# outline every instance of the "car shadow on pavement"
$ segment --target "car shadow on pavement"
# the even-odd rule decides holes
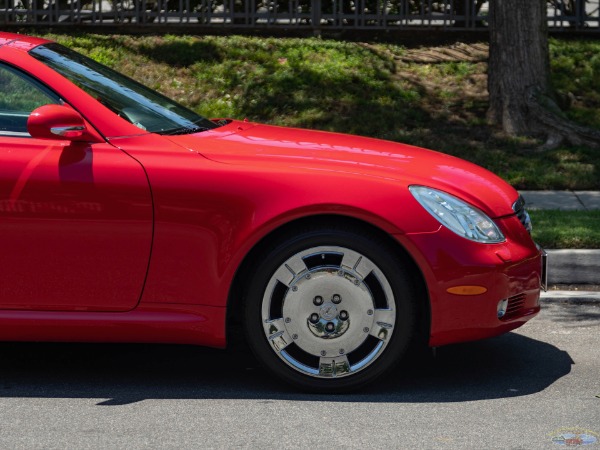
[[[410,358],[380,382],[359,392],[345,395],[314,395],[297,392],[276,380],[258,364],[246,348],[222,351],[188,346],[139,344],[76,344],[0,343],[0,398],[81,398],[98,399],[98,405],[114,406],[129,404],[149,399],[244,399],[352,402],[459,402],[529,395],[543,390],[570,372],[573,362],[568,353],[549,344],[514,333],[482,341],[438,348],[435,358],[428,354]]]

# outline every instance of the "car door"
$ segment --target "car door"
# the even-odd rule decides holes
[[[34,109],[42,105],[62,102],[59,97],[34,79],[7,64],[0,63],[0,205],[0,309],[71,311],[123,311],[133,309],[140,299],[149,262],[152,239],[152,202],[147,178],[140,164],[122,151],[105,142],[92,144],[32,138],[27,132],[26,119]]]

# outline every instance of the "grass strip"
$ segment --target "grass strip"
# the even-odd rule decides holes
[[[544,210],[529,210],[533,225],[532,236],[536,242],[545,248],[554,249],[600,249],[600,210],[582,211]]]

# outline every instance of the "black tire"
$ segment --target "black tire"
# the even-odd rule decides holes
[[[392,369],[401,359],[417,330],[417,299],[410,281],[410,271],[400,255],[392,252],[387,241],[372,237],[358,229],[331,227],[308,229],[281,237],[272,244],[272,249],[261,254],[248,284],[244,318],[249,345],[259,360],[278,377],[297,388],[314,393],[343,393],[363,387]]]

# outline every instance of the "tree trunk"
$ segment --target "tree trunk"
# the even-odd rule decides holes
[[[587,145],[595,147],[600,143],[600,131],[584,128],[572,123],[565,119],[555,102],[549,81],[550,73],[547,27],[547,0],[490,0],[489,20],[490,36],[490,52],[488,74],[488,88],[490,99],[488,118],[491,123],[498,124],[508,135],[543,135],[546,139],[546,148],[556,147],[565,140],[574,145]]]
[[[547,94],[549,85],[549,58],[546,23],[546,0],[491,0],[489,16],[490,36],[490,55],[488,75],[488,88],[490,96],[489,118],[492,122],[501,124],[504,131],[511,135],[525,134],[529,132],[527,99],[529,90],[533,88]]]

